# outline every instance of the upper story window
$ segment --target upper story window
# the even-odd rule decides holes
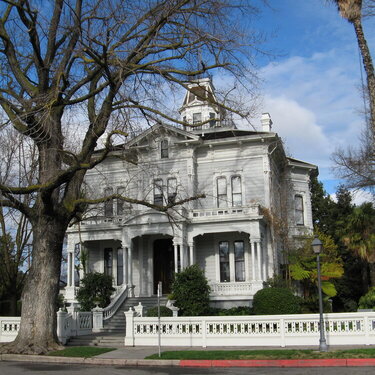
[[[174,203],[176,199],[177,193],[177,179],[175,178],[169,178],[167,181],[167,187],[168,203]]]
[[[154,180],[154,188],[153,186],[154,192],[154,204],[157,205],[163,205],[163,186],[162,188],[163,183],[162,179],[156,179],[158,180]]]
[[[242,190],[241,177],[239,176],[232,176],[231,179],[232,199],[232,205],[233,207],[238,206],[242,206]]]
[[[295,195],[295,224],[303,226],[304,224],[304,208],[303,199],[302,195]]]
[[[104,216],[107,217],[112,217],[114,213],[113,206],[113,199],[107,200],[109,201],[104,202]],[[111,196],[113,193],[113,188],[111,187],[109,187],[104,190],[104,196],[107,197]]]
[[[200,113],[193,113],[193,124],[198,124],[202,122],[202,114]]]
[[[168,140],[165,139],[161,141],[161,158],[168,158],[169,156]]]
[[[121,216],[122,215],[124,214],[124,201],[121,199],[117,199],[116,206],[116,214]],[[117,189],[117,194],[123,196],[125,193],[125,189],[124,187],[120,187],[118,188]]]
[[[216,181],[217,183],[217,207],[220,208],[227,207],[227,182],[226,177],[218,177]]]

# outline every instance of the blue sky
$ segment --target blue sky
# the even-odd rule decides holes
[[[323,182],[328,193],[333,194],[339,182],[332,171],[331,153],[339,147],[356,146],[363,122],[360,112],[364,107],[360,92],[360,72],[359,55],[353,27],[337,13],[336,7],[325,0],[270,0],[272,9],[265,9],[255,25],[268,34],[264,47],[275,54],[273,61],[259,56],[258,63],[262,80],[261,91],[263,99],[259,112],[269,112],[274,123],[273,129],[284,139],[288,153],[292,156],[318,165],[320,173],[319,179]],[[364,31],[372,53],[375,57],[375,18],[364,21]]]

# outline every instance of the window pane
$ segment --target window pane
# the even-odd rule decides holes
[[[295,198],[295,215],[296,225],[304,225],[304,212],[303,201],[303,197],[299,195],[296,195]]]
[[[167,187],[168,199],[168,203],[174,203],[177,193],[177,182],[176,178],[171,178],[167,180]]]
[[[220,281],[223,282],[228,282],[230,281],[230,277],[229,256],[229,243],[226,241],[221,241],[223,242],[219,242],[219,250],[220,270]]]
[[[219,208],[226,207],[227,207],[227,187],[226,178],[224,177],[219,177],[217,180],[217,205]]]
[[[161,143],[161,158],[167,158],[169,157],[168,150],[168,140],[162,140]]]
[[[163,181],[160,179],[154,181],[154,204],[159,205],[163,205],[163,198],[162,187]]]
[[[104,216],[109,217],[113,216],[113,201],[112,199],[110,200],[105,202],[104,205]],[[113,194],[113,188],[106,188],[104,191],[105,198]]]
[[[216,117],[215,113],[209,113],[210,121],[209,123],[210,127],[215,127],[216,125],[216,121],[215,117]]]
[[[239,176],[234,176],[231,178],[232,196],[232,206],[242,206],[242,192],[241,177]]]
[[[123,215],[124,213],[124,201],[120,199],[117,199],[117,205],[116,209],[117,211],[117,215]],[[125,188],[121,187],[120,186],[117,190],[117,194],[123,196],[125,192]]]
[[[112,248],[108,248],[104,249],[104,272],[107,276],[108,275],[112,276],[113,260]]]
[[[196,124],[201,122],[201,113],[193,113],[193,124]]]
[[[245,272],[244,251],[244,242],[242,241],[235,241],[234,244],[235,267],[235,280],[238,281],[245,281]]]

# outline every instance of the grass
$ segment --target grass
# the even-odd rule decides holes
[[[81,357],[88,358],[108,352],[115,350],[114,348],[91,347],[83,346],[78,346],[76,347],[68,347],[64,349],[56,351],[50,352],[49,351],[48,356],[74,357]]]
[[[375,348],[371,348],[369,349],[359,349],[341,350],[325,352],[320,352],[312,350],[259,350],[204,350],[200,351],[196,350],[180,351],[170,351],[161,353],[161,359],[172,359],[181,360],[185,359],[202,360],[227,360],[268,359],[310,359],[333,358],[375,358]],[[153,354],[145,359],[159,359],[158,354]]]

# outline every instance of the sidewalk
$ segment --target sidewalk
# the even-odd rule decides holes
[[[272,360],[146,360],[145,357],[159,352],[157,347],[124,347],[90,358],[56,357],[4,354],[0,356],[0,361],[18,361],[27,362],[50,363],[84,364],[109,366],[113,365],[120,366],[159,366],[200,367],[356,367],[371,366],[375,367],[375,358],[359,359],[294,359]],[[195,350],[241,350],[274,349],[269,347],[245,347],[241,348],[235,347],[212,347],[208,348],[182,347],[162,347],[160,351]],[[330,350],[341,349],[361,348],[358,346],[342,346],[338,347],[331,347]],[[307,347],[303,349],[318,349],[315,347]]]

